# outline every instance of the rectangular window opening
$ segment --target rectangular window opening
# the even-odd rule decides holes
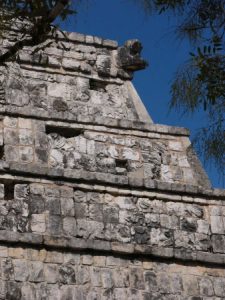
[[[76,128],[70,128],[54,126],[47,125],[46,128],[46,134],[56,133],[57,134],[61,136],[66,138],[70,138],[78,136],[84,133],[84,129]]]
[[[4,199],[7,200],[13,200],[14,198],[14,194],[15,182],[8,180],[6,181],[4,181]]]
[[[93,90],[101,92],[106,92],[106,88],[108,84],[108,83],[101,81],[93,79],[90,79],[90,89]]]
[[[125,160],[121,159],[117,159],[115,160],[116,164],[116,167],[121,168],[127,169],[128,165],[128,161],[124,159]]]

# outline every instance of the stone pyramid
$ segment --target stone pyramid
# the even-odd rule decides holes
[[[146,63],[141,57],[141,43],[136,40],[127,41],[124,46],[119,47],[115,41],[74,33],[64,33],[57,40],[49,39],[46,43],[35,48],[25,48],[18,53],[15,62],[10,62],[0,67],[0,267],[0,299],[15,300],[37,300],[41,299],[60,300],[119,300],[178,299],[182,300],[225,299],[225,191],[213,189],[191,146],[187,129],[154,124],[131,82],[134,71],[146,68]],[[1,54],[15,42],[18,32],[12,32],[0,42]]]

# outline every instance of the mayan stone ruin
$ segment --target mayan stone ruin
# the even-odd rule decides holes
[[[147,112],[131,82],[133,73],[146,67],[146,63],[141,57],[141,43],[133,39],[120,46],[114,41],[74,33],[60,34],[58,41],[51,39],[42,47],[25,48],[19,52],[14,61],[0,66],[0,264],[0,299],[15,300],[170,300],[225,300],[225,190],[213,189],[191,145],[187,129],[154,124]],[[2,54],[20,38],[20,32],[13,31],[0,41],[0,48]]]

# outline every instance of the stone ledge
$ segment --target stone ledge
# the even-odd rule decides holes
[[[26,245],[51,248],[62,249],[77,251],[91,251],[110,253],[124,255],[133,255],[136,257],[140,255],[143,257],[152,257],[186,261],[200,262],[206,264],[212,264],[225,265],[225,254],[216,253],[209,253],[201,251],[193,251],[182,249],[155,247],[143,245],[127,244],[116,242],[110,242],[98,240],[87,240],[76,238],[71,239],[41,235],[29,233],[21,233],[5,231],[0,231],[0,242],[7,243],[11,245],[15,244]]]
[[[0,109],[1,115],[9,115],[12,117],[22,116],[23,117],[29,117],[42,120],[48,120],[50,119],[55,121],[59,121],[65,125],[68,125],[72,126],[71,122],[76,123],[99,126],[105,126],[109,128],[132,130],[141,131],[147,135],[148,132],[161,134],[163,135],[167,135],[190,136],[190,131],[186,128],[155,124],[147,123],[139,121],[135,121],[118,119],[107,117],[81,116],[72,116],[68,114],[66,118],[67,122],[65,122],[65,113],[59,114],[58,112],[50,117],[48,112],[37,108],[33,109],[29,108],[23,108],[6,106],[1,108]]]
[[[12,180],[16,183],[24,182],[49,184],[64,185],[86,191],[90,191],[105,192],[111,193],[117,195],[122,195],[142,197],[147,197],[151,199],[157,199],[167,201],[181,202],[186,203],[190,203],[212,205],[218,205],[225,206],[225,192],[223,189],[219,189],[205,190],[203,194],[197,194],[195,193],[189,194],[172,191],[169,191],[166,187],[167,185],[162,184],[163,188],[157,190],[155,184],[152,189],[147,189],[143,190],[132,188],[127,187],[127,188],[118,187],[107,185],[101,185],[97,183],[91,184],[87,182],[85,183],[74,182],[62,180],[61,178],[53,181],[51,178],[47,179],[46,178],[28,177],[31,174],[25,176],[21,176],[17,174],[1,174],[1,179],[6,180]],[[0,170],[3,171],[4,169],[0,165]]]
[[[63,41],[66,42],[70,42],[77,43],[77,42],[89,45],[91,44],[95,46],[103,46],[107,48],[113,49],[117,49],[118,47],[118,42],[114,40],[106,39],[104,39],[100,37],[89,35],[87,35],[75,32],[62,31],[58,31],[57,33],[58,39]],[[10,29],[13,32],[20,32],[20,30],[16,27],[14,27]],[[49,34],[49,38],[53,37],[51,36],[53,35]]]
[[[116,175],[105,173],[90,172],[81,170],[59,169],[43,167],[37,164],[32,165],[28,165],[20,163],[9,163],[9,166],[2,165],[1,171],[6,171],[12,175],[16,174],[34,176],[43,176],[43,179],[59,179],[59,181],[66,181],[73,182],[78,181],[84,183],[99,184],[103,183],[114,186],[129,188],[134,188],[143,191],[143,189],[157,191],[157,192],[164,191],[171,193],[178,193],[181,195],[186,194],[195,196],[194,202],[198,202],[198,198],[196,196],[203,196],[211,198],[217,198],[225,201],[225,190],[221,189],[204,189],[204,188],[192,185],[178,184],[159,181],[153,180],[137,180],[129,180],[128,176],[122,175]],[[203,200],[203,202],[208,200]]]

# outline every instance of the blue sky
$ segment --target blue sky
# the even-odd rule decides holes
[[[163,15],[146,16],[137,5],[135,5],[133,0],[83,0],[78,7],[78,12],[77,16],[70,19],[64,24],[63,29],[71,31],[100,36],[106,38],[117,40],[121,46],[128,39],[138,38],[142,42],[143,48],[142,56],[149,62],[149,67],[143,71],[136,72],[133,82],[139,94],[154,122],[162,124],[186,127],[191,130],[191,138],[195,133],[203,124],[204,120],[204,112],[200,111],[193,115],[184,116],[174,110],[169,113],[170,84],[175,73],[179,66],[187,60],[190,50],[190,46],[187,41],[181,41],[177,39],[174,30],[176,24],[176,20]],[[213,166],[207,165],[205,168],[214,187],[223,187],[222,181],[217,172]]]

